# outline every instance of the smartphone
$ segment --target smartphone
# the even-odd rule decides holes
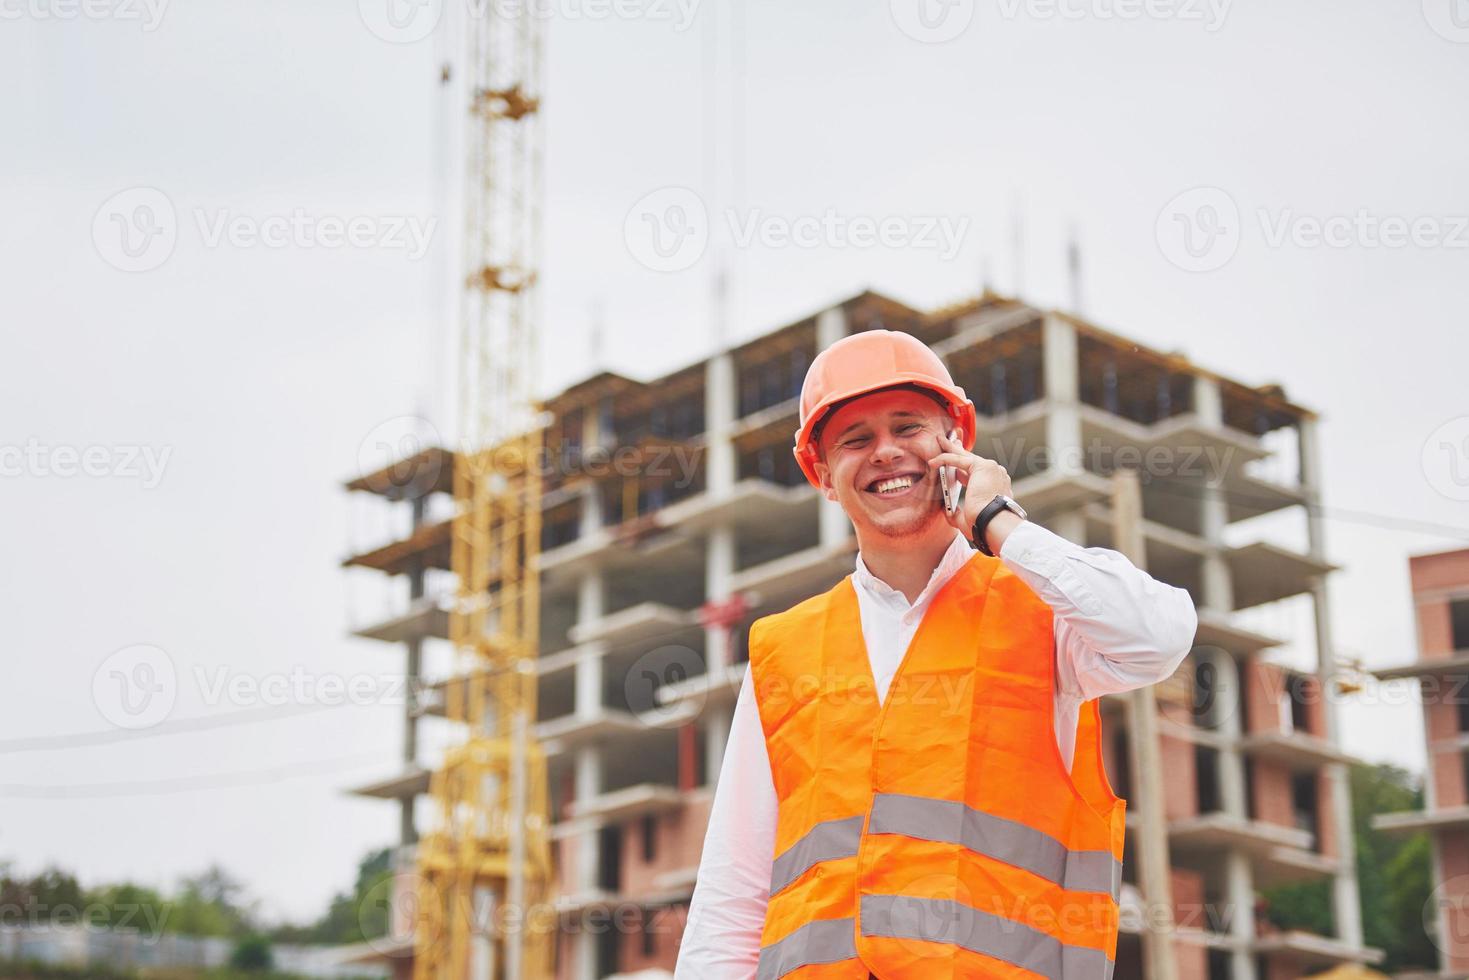
[[[947,513],[953,513],[958,507],[961,501],[962,493],[962,487],[957,478],[957,468],[952,466],[940,466],[939,471],[939,480],[945,509]],[[952,431],[947,434],[947,438],[952,440],[956,437]]]

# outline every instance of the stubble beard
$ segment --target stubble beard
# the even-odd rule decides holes
[[[878,533],[886,537],[903,540],[920,537],[930,526],[937,516],[937,512],[931,505],[913,515],[896,521],[879,519],[869,520],[869,525]]]

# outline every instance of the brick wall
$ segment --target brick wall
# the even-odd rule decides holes
[[[697,868],[712,804],[712,795],[706,792],[690,795],[679,808],[653,816],[655,846],[652,860],[644,860],[643,818],[636,818],[623,825],[621,878],[623,894],[630,897],[642,897],[667,891],[667,884],[659,884],[659,877]]]
[[[1409,565],[1411,583],[1414,595],[1463,589],[1469,582],[1469,548],[1458,551],[1410,558]],[[1453,652],[1448,601],[1444,596],[1434,595],[1417,601],[1416,606],[1420,657],[1424,659],[1434,659],[1448,656]]]
[[[1339,853],[1336,833],[1335,822],[1332,818],[1333,809],[1332,796],[1332,782],[1327,771],[1323,769],[1318,772],[1316,777],[1318,808],[1318,850],[1326,857],[1336,857]]]
[[[1469,548],[1456,551],[1409,557],[1409,570],[1412,589],[1415,593],[1447,589],[1458,588],[1469,582]]]
[[[1448,911],[1445,921],[1447,932],[1441,937],[1448,970],[1455,973],[1469,971],[1469,833],[1461,831],[1440,834],[1441,873],[1443,885],[1437,896]]]
[[[687,917],[687,907],[681,904],[645,910],[642,924],[638,931],[624,936],[619,950],[619,970],[624,973],[658,969],[672,971],[676,965],[679,943]]]
[[[1282,726],[1282,700],[1286,697],[1284,674],[1279,668],[1256,659],[1247,659],[1241,665],[1241,676],[1247,708],[1247,734],[1280,732],[1285,730]]]
[[[1181,929],[1208,929],[1208,920],[1205,908],[1206,894],[1203,875],[1196,871],[1170,867],[1170,884],[1173,896],[1175,925]],[[1176,940],[1172,945],[1179,980],[1208,980],[1208,959],[1206,946]]]
[[[1426,601],[1417,603],[1416,609],[1420,656],[1424,659],[1441,659],[1450,656],[1453,648],[1449,607],[1447,601]]]
[[[1179,928],[1207,929],[1207,918],[1205,912],[1205,887],[1202,874],[1195,871],[1177,868],[1170,868],[1170,885],[1173,898],[1175,923]]]
[[[556,967],[555,974],[556,980],[569,980],[573,975],[574,954],[576,937],[563,930],[558,930],[556,941]]]
[[[1254,810],[1252,817],[1273,825],[1291,827],[1295,826],[1291,789],[1291,772],[1286,766],[1268,759],[1256,758],[1251,765],[1252,789]]]
[[[577,840],[572,837],[559,840],[553,840],[551,846],[555,875],[554,890],[557,895],[568,895],[577,892]]]
[[[1208,965],[1207,948],[1201,945],[1182,942],[1177,942],[1173,944],[1178,980],[1208,980]]]
[[[1159,738],[1161,766],[1168,777],[1163,781],[1165,817],[1170,821],[1198,815],[1197,773],[1193,744],[1185,739],[1164,735]],[[1172,722],[1192,727],[1193,723],[1189,705],[1173,702],[1159,702],[1160,716]]]
[[[1165,817],[1170,821],[1198,815],[1197,776],[1194,745],[1184,740],[1169,736],[1161,736],[1159,740],[1160,746],[1160,760],[1163,770],[1167,775],[1163,782]]]
[[[1309,734],[1321,738],[1327,738],[1326,717],[1326,700],[1323,694],[1319,678],[1311,675],[1303,679],[1302,691],[1306,699],[1306,708],[1307,730]]]

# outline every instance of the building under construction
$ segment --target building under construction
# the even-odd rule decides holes
[[[879,328],[908,331],[938,351],[979,410],[977,452],[1001,461],[1033,520],[1086,546],[1113,546],[1112,471],[1140,469],[1145,562],[1154,577],[1189,590],[1200,612],[1196,647],[1174,679],[1157,689],[1167,854],[1176,928],[1167,936],[1181,980],[1285,980],[1381,955],[1363,946],[1344,755],[1340,750],[1322,529],[1316,416],[1273,386],[1249,387],[1071,317],[993,295],[930,313],[866,292],[663,377],[646,380],[602,372],[551,397],[542,501],[537,727],[549,760],[559,933],[556,954],[558,980],[586,980],[674,966],[753,620],[828,588],[853,569],[855,542],[847,517],[808,485],[790,453],[801,381],[816,352],[848,333]],[[344,562],[391,578],[395,606],[357,635],[401,646],[412,686],[399,771],[355,792],[400,803],[404,878],[414,866],[415,800],[427,791],[434,761],[419,750],[419,726],[444,725],[445,678],[433,675],[433,647],[448,642],[453,455],[434,447],[347,485],[403,512],[403,533]],[[1142,977],[1135,837],[1141,831],[1124,697],[1103,699],[1108,769],[1116,791],[1131,800],[1116,978]],[[1292,882],[1318,882],[1331,893],[1332,935],[1274,929],[1261,891]],[[413,945],[405,917],[375,949],[404,976]],[[1267,536],[1254,529],[1293,523],[1296,535]]]
[[[1469,978],[1469,548],[1411,557],[1409,567],[1420,655],[1411,663],[1373,671],[1380,680],[1415,680],[1422,698],[1427,766],[1423,811],[1382,814],[1373,817],[1374,829],[1391,834],[1430,833],[1433,890],[1424,921],[1439,952],[1439,977]]]

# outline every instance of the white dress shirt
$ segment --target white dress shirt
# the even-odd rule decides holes
[[[1031,522],[1022,522],[1006,537],[998,557],[1053,609],[1056,653],[1055,725],[1058,747],[1069,768],[1073,755],[1080,704],[1103,694],[1132,690],[1168,678],[1190,650],[1197,625],[1196,610],[1187,591],[1158,582],[1114,550],[1079,546]],[[749,980],[755,976],[769,890],[777,821],[777,797],[749,670],[737,699],[674,980]],[[906,649],[935,594],[975,553],[959,531],[915,603],[871,574],[858,554],[853,575],[863,635],[879,697],[884,699]]]

